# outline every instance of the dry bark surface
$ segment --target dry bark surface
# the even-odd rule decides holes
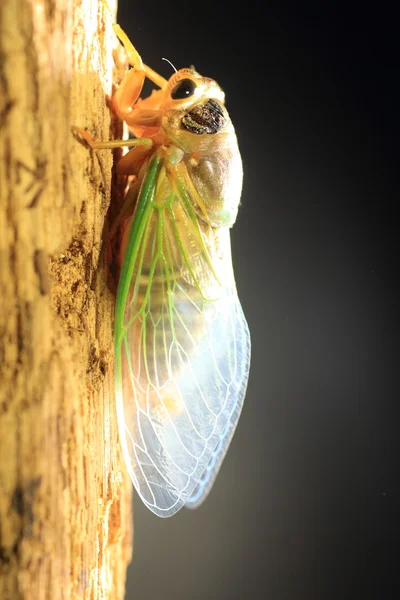
[[[124,597],[126,569],[131,557],[131,485],[126,476],[119,450],[113,391],[113,345],[112,334],[114,299],[106,284],[105,242],[111,183],[112,155],[108,150],[92,152],[71,136],[71,124],[87,128],[98,139],[110,139],[110,113],[104,98],[111,93],[113,64],[112,51],[116,43],[110,24],[111,20],[98,0],[1,0],[0,10],[0,600],[119,599]]]

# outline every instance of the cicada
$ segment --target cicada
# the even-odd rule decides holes
[[[193,68],[179,69],[167,80],[146,65],[121,28],[114,23],[114,31],[124,46],[130,66],[112,99],[113,110],[128,125],[134,139],[95,142],[87,132],[79,131],[92,148],[132,147],[116,167],[130,177],[130,184],[118,223],[120,272],[115,309],[115,390],[120,440],[128,471],[138,494],[148,508],[160,517],[170,517],[184,506],[194,508],[202,503],[210,491],[236,428],[246,391],[250,360],[250,335],[236,289],[230,246],[230,229],[236,220],[242,187],[242,163],[234,128],[225,106],[223,91],[214,80],[202,76]],[[146,76],[159,88],[146,98],[139,98]]]

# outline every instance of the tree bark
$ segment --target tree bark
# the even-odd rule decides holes
[[[120,455],[113,392],[113,345],[112,334],[114,299],[107,287],[104,245],[106,216],[110,200],[112,157],[110,151],[91,152],[71,135],[70,125],[85,127],[98,139],[110,139],[110,115],[105,96],[111,93],[113,64],[112,50],[116,43],[111,27],[111,19],[97,0],[1,0],[0,8],[0,600],[117,599],[124,597],[126,567],[131,557],[131,488]]]

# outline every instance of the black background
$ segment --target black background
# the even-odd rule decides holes
[[[147,64],[168,78],[173,69],[160,58],[167,57],[178,69],[193,64],[199,72],[217,80],[226,93],[226,103],[237,132],[244,165],[244,187],[238,220],[231,233],[238,291],[251,329],[253,353],[247,397],[237,431],[212,493],[200,510],[182,511],[167,521],[155,517],[135,498],[135,551],[128,577],[127,599],[154,600],[267,598],[271,600],[367,599],[385,600],[400,597],[397,570],[398,509],[396,443],[398,424],[395,414],[398,363],[395,327],[398,313],[395,295],[398,220],[395,216],[395,168],[398,164],[398,99],[394,96],[398,80],[398,19],[389,4],[286,2],[213,3],[198,0],[191,3],[120,0],[118,19]]]

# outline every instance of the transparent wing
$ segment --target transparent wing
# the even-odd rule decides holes
[[[140,194],[132,224],[118,292],[116,316],[116,387],[120,437],[128,469],[136,489],[145,504],[156,514],[163,517],[171,516],[184,505],[197,506],[207,495],[228,447],[239,417],[247,383],[250,355],[250,342],[248,328],[237,296],[231,261],[229,229],[214,230],[198,218],[187,194],[174,176],[166,170],[162,159],[156,157],[151,164]]]

